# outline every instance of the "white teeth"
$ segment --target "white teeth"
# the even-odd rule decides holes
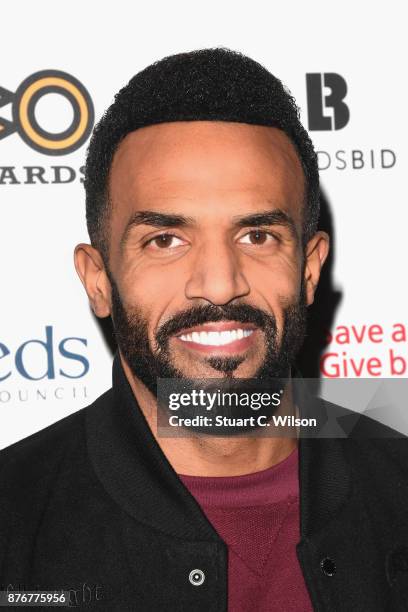
[[[240,328],[232,330],[218,332],[214,331],[204,332],[206,331],[187,333],[178,337],[183,341],[192,342],[203,345],[216,346],[223,346],[248,336],[252,334],[254,330],[245,330]]]
[[[205,333],[207,332],[202,332],[202,337],[204,342],[211,345],[216,344],[219,339],[219,335],[218,332],[211,332]]]

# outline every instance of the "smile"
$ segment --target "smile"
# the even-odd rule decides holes
[[[249,329],[236,328],[238,329],[227,330],[218,332],[216,331],[203,331],[184,334],[177,337],[184,342],[192,342],[196,344],[208,346],[224,346],[250,336],[254,331],[253,329]]]

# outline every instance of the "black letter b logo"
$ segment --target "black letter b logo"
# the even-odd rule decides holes
[[[349,120],[350,115],[348,106],[343,101],[347,93],[347,83],[341,75],[334,73],[308,73],[306,77],[308,112],[308,118],[309,130],[339,130],[346,126]],[[324,115],[324,109],[332,109],[332,116]],[[330,89],[329,95],[323,95],[323,86]]]

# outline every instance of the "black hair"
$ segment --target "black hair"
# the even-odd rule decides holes
[[[299,118],[299,110],[293,97],[280,81],[259,63],[240,53],[224,48],[210,48],[168,56],[152,64],[137,74],[116,95],[113,102],[94,129],[88,149],[85,170],[86,212],[88,230],[92,244],[107,258],[108,250],[108,235],[109,203],[108,184],[109,172],[114,154],[122,139],[129,133],[142,127],[165,122],[197,120],[215,120],[275,127],[284,131],[296,148],[305,174],[306,189],[303,219],[303,238],[304,244],[316,231],[319,214],[319,181],[317,157],[310,139]]]

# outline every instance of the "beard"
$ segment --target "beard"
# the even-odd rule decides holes
[[[273,393],[284,388],[292,366],[305,338],[307,317],[307,308],[303,280],[298,301],[285,307],[283,314],[283,329],[279,343],[275,316],[249,304],[230,304],[218,306],[212,304],[193,306],[176,314],[158,328],[154,338],[157,349],[151,349],[148,332],[148,323],[139,308],[125,308],[115,282],[111,279],[112,295],[112,318],[117,344],[133,375],[157,398],[158,392],[158,379],[172,379],[179,384],[182,380],[184,390],[197,388],[197,379],[190,379],[173,364],[169,349],[170,338],[183,330],[206,323],[228,320],[244,323],[252,323],[264,333],[265,343],[265,354],[262,362],[250,380],[236,378],[232,374],[244,360],[246,356],[212,356],[205,358],[205,362],[215,370],[224,374],[224,378],[200,380],[201,386],[211,391],[216,383],[218,390],[221,385],[224,391],[247,391],[252,388],[255,380],[262,385],[263,390]],[[250,416],[251,409],[247,407],[233,408],[226,406],[217,406],[213,412],[214,416],[245,418]],[[222,427],[211,431],[212,435],[230,435],[242,432],[244,428]],[[199,412],[190,406],[179,411],[179,416],[193,418]],[[276,409],[270,406],[262,409],[261,413],[269,420]],[[206,433],[198,427],[189,427],[190,431]],[[163,404],[159,401],[157,405],[163,409]]]

